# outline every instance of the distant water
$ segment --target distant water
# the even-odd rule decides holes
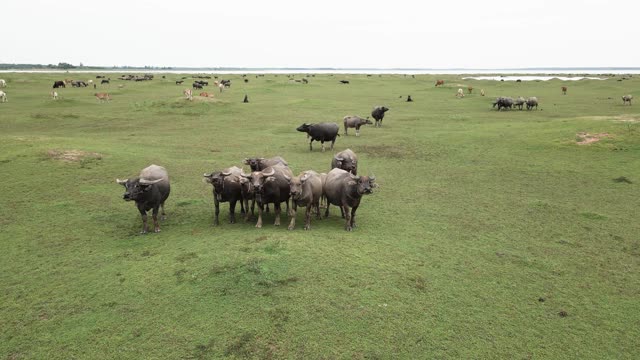
[[[545,81],[555,79],[565,81],[573,81],[586,79],[591,80],[605,80],[608,78],[606,77],[580,76],[571,76],[549,75],[530,75],[516,76],[512,75],[508,76],[498,75],[500,76],[479,76],[463,77],[462,79],[488,80],[501,81]]]
[[[87,70],[69,69],[69,73],[127,73],[178,74],[285,74],[361,74],[382,75],[387,74],[410,75],[507,75],[519,74],[530,75],[581,75],[640,74],[640,68],[546,68],[514,69],[353,69],[303,68],[239,68],[191,68],[177,69],[95,69]],[[0,73],[18,72],[23,73],[66,73],[66,70],[35,69],[37,70],[0,70]],[[519,77],[524,81],[524,77]]]

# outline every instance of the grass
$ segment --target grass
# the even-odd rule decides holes
[[[445,75],[446,86],[434,88],[436,76],[373,75],[315,75],[305,84],[289,82],[285,75],[263,77],[231,75],[232,88],[211,100],[184,101],[174,74],[139,83],[116,80],[98,90],[112,93],[112,102],[101,104],[93,97],[94,89],[61,89],[59,102],[47,97],[54,79],[78,77],[95,78],[95,74],[39,74],[5,73],[9,102],[0,104],[0,171],[5,175],[0,206],[0,359],[90,359],[334,358],[623,359],[636,357],[640,327],[640,232],[637,197],[640,174],[640,135],[638,106],[622,106],[621,95],[634,92],[640,80],[516,82],[475,81]],[[249,223],[228,224],[228,205],[221,206],[221,225],[214,228],[211,186],[202,182],[202,174],[241,163],[245,157],[282,155],[296,174],[306,169],[328,172],[333,152],[309,151],[305,136],[294,129],[303,122],[341,121],[344,115],[367,116],[375,104],[390,107],[381,128],[362,127],[360,137],[340,136],[335,151],[350,148],[360,155],[359,173],[374,173],[380,186],[358,209],[356,231],[347,233],[335,207],[328,219],[312,220],[310,232],[302,230],[302,211],[295,231],[273,226],[273,214],[267,215],[262,230]],[[173,185],[161,234],[138,235],[142,222],[134,206],[121,200],[123,189],[114,180],[135,175],[151,162],[167,167]],[[540,111],[492,111],[491,99],[502,95],[539,97]],[[579,133],[610,134],[589,145],[576,145]],[[475,92],[461,100],[454,97],[457,88],[472,84]],[[566,97],[559,91],[562,84],[570,87]]]

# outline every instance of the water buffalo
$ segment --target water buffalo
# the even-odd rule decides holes
[[[309,124],[305,123],[295,129],[298,131],[307,133],[311,140],[309,144],[311,152],[312,148],[312,141],[320,141],[322,145],[322,151],[325,152],[324,141],[331,141],[331,145],[330,149],[332,150],[337,136],[339,136],[339,126],[335,123],[325,123]]]
[[[229,223],[235,223],[235,210],[236,202],[240,200],[241,210],[241,215],[245,215],[245,205],[248,201],[243,199],[241,186],[238,180],[242,173],[242,171],[239,167],[233,166],[233,167],[217,172],[213,172],[209,174],[204,173],[204,179],[209,183],[213,185],[213,192],[215,211],[214,224],[219,226],[219,202],[229,202]]]
[[[356,134],[356,136],[359,136],[360,127],[363,125],[370,124],[374,124],[367,118],[368,119],[363,119],[357,116],[352,116],[348,115],[350,116],[346,116],[343,118],[344,126],[344,134],[348,136],[347,129],[350,128],[355,128]]]
[[[384,117],[385,113],[385,112],[389,110],[389,108],[382,106],[377,106],[373,108],[371,115],[375,120],[375,124],[374,127],[381,127],[382,121]]]
[[[320,176],[317,172],[310,170],[302,172],[298,177],[286,177],[290,187],[290,194],[292,206],[289,213],[290,221],[288,229],[292,231],[295,227],[295,221],[297,209],[297,206],[306,207],[305,218],[305,223],[304,230],[310,230],[310,218],[312,206],[314,209],[315,207],[317,219],[320,219],[320,214],[319,203],[322,196],[322,180]]]
[[[334,168],[327,175],[323,190],[328,202],[325,212],[325,217],[327,217],[329,212],[329,204],[339,206],[345,217],[345,230],[352,231],[355,226],[355,214],[360,204],[361,199],[363,195],[372,193],[372,189],[376,187],[375,177],[361,176],[354,175],[342,169]],[[351,207],[351,212],[348,211]]]
[[[289,212],[289,196],[290,191],[288,182],[285,177],[293,177],[291,170],[286,166],[279,164],[267,168],[261,171],[254,171],[249,174],[242,173],[241,176],[249,180],[258,206],[258,220],[255,226],[258,228],[262,228],[262,214],[264,205],[270,203],[274,203],[275,220],[274,225],[279,227],[280,223],[281,202],[285,202],[287,212]]]
[[[245,165],[249,165],[252,171],[259,171],[263,170],[268,167],[273,165],[280,164],[287,166],[288,164],[285,159],[279,156],[276,156],[268,159],[262,158],[245,158],[243,162]]]
[[[538,101],[537,97],[530,97],[526,100],[526,104],[527,110],[531,110],[534,106],[535,107],[537,111],[538,105]]]
[[[508,108],[511,109],[513,105],[513,99],[509,97],[499,97],[492,103],[494,108],[497,106],[499,112],[502,108],[506,109]]]
[[[58,88],[63,87],[61,88],[66,88],[66,85],[64,81],[54,81],[53,88]]]
[[[147,211],[152,210],[152,216],[154,224],[154,232],[160,232],[160,228],[157,217],[160,206],[162,209],[162,218],[165,219],[165,211],[164,204],[170,193],[170,187],[168,173],[164,167],[152,164],[141,171],[139,177],[121,180],[116,178],[116,182],[124,186],[126,190],[123,196],[124,201],[135,201],[137,207],[141,215],[143,223],[143,228],[141,232],[143,234],[148,233],[147,216]]]
[[[331,164],[331,169],[338,168],[347,171],[357,176],[357,156],[351,149],[347,149],[340,152],[333,157]]]
[[[435,87],[442,86],[444,85],[444,80],[437,80],[435,84]]]
[[[520,111],[522,109],[526,101],[522,96],[520,96],[514,100],[513,105],[514,107],[518,107]]]
[[[622,96],[623,104],[624,106],[628,101],[629,105],[631,105],[631,101],[633,98],[633,96],[629,94],[630,95],[626,95]]]

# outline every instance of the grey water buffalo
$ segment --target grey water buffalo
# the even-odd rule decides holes
[[[534,106],[535,107],[537,111],[538,105],[538,101],[537,97],[530,97],[526,100],[526,104],[527,110],[531,110]]]
[[[270,203],[274,203],[275,220],[274,225],[279,227],[280,223],[281,202],[285,202],[287,213],[289,212],[289,205],[290,189],[286,177],[293,177],[291,170],[286,166],[279,164],[267,168],[261,171],[254,171],[249,174],[242,173],[241,176],[249,180],[258,206],[258,219],[256,225],[257,229],[262,227],[262,214],[264,205]]]
[[[518,107],[520,111],[521,110],[525,104],[526,100],[521,96],[520,96],[514,100],[513,105],[514,107]]]
[[[359,132],[362,125],[373,124],[368,118],[364,119],[361,118],[357,116],[353,116],[349,115],[343,118],[344,128],[344,134],[348,136],[348,131],[347,133],[348,128],[355,128],[356,134],[356,136],[359,136]]]
[[[372,111],[371,116],[375,119],[375,123],[374,127],[381,127],[382,121],[385,115],[386,111],[390,110],[389,109],[389,108],[382,106],[375,106]]]
[[[312,139],[309,144],[310,150],[312,152],[312,141],[320,141],[322,145],[322,151],[325,152],[324,141],[331,141],[331,145],[330,149],[332,150],[334,146],[336,138],[339,134],[339,126],[335,123],[325,123],[309,124],[305,123],[295,129],[298,131],[307,133],[308,137]]]
[[[317,219],[320,219],[320,212],[319,205],[323,192],[321,175],[312,170],[308,170],[295,177],[286,177],[290,187],[291,210],[289,211],[290,221],[288,229],[292,231],[295,227],[296,214],[298,206],[306,208],[305,217],[305,223],[304,230],[310,230],[310,225],[311,209],[315,207]]]
[[[357,176],[357,156],[351,149],[347,149],[340,152],[333,157],[331,164],[331,169],[338,168],[347,171]]]
[[[163,220],[166,217],[164,204],[170,193],[170,186],[168,174],[164,167],[152,164],[141,171],[138,177],[121,180],[116,178],[117,183],[122,185],[126,188],[123,198],[126,201],[135,201],[137,207],[141,215],[143,223],[143,228],[141,232],[143,234],[148,233],[147,215],[147,211],[152,210],[152,216],[154,224],[154,232],[160,232],[160,228],[157,216],[160,208]]]
[[[511,109],[514,103],[512,98],[508,97],[499,97],[493,102],[493,106],[495,109],[496,105],[499,112],[502,109]]]
[[[629,94],[630,95],[626,95],[622,96],[623,104],[624,106],[627,102],[630,106],[631,105],[631,101],[633,98],[633,96]]]
[[[58,88],[63,87],[61,88],[66,88],[66,85],[64,81],[54,81],[53,88]]]
[[[355,216],[363,195],[368,194],[372,194],[373,190],[377,185],[375,182],[375,177],[361,176],[354,175],[342,169],[334,168],[327,175],[323,190],[328,202],[324,217],[328,217],[330,204],[340,207],[345,219],[345,230],[352,231],[355,226]]]
[[[273,165],[280,164],[287,166],[288,164],[285,159],[279,156],[273,157],[268,159],[260,157],[260,158],[255,157],[253,158],[245,158],[243,162],[245,165],[249,165],[252,171],[259,171],[263,170],[268,167]]]
[[[234,166],[229,168],[203,175],[205,180],[213,186],[213,193],[215,210],[214,223],[215,225],[219,225],[219,204],[222,202],[229,202],[229,223],[233,224],[236,222],[235,215],[235,207],[237,202],[240,201],[241,209],[240,214],[245,215],[245,206],[247,203],[243,197],[240,181],[239,183],[238,179],[242,173],[242,169],[238,167]]]

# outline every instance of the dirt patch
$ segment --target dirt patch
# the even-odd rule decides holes
[[[94,152],[87,152],[79,150],[61,150],[51,149],[47,151],[47,156],[52,159],[67,162],[80,162],[86,159],[93,159],[100,160],[104,157],[102,154]]]
[[[584,132],[581,132],[576,134],[576,144],[581,145],[586,145],[594,143],[600,141],[601,139],[611,137],[610,133],[606,133],[592,134]]]
[[[402,159],[415,158],[416,154],[414,150],[406,146],[400,145],[388,146],[390,145],[363,145],[360,150],[360,153],[364,153],[370,156],[375,157],[381,157],[397,159]]]
[[[628,114],[621,114],[623,115],[611,116],[594,116],[578,117],[578,119],[585,120],[607,121],[622,122],[629,122],[633,123],[640,122],[640,115]]]

